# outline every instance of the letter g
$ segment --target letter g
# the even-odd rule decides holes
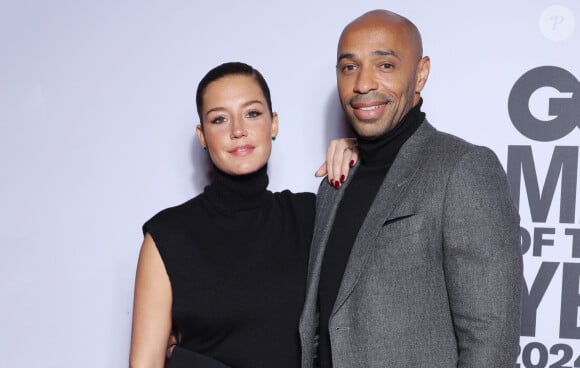
[[[553,66],[541,66],[528,71],[517,80],[510,93],[508,101],[508,111],[514,127],[525,136],[533,140],[546,142],[559,139],[570,133],[575,127],[580,126],[580,83],[576,77],[568,71],[562,68]],[[552,87],[563,93],[573,93],[571,98],[549,98],[549,114],[557,117],[551,120],[545,121],[537,119],[529,110],[529,101],[532,94],[541,87]]]

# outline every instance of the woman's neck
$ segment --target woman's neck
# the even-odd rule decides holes
[[[228,211],[239,211],[259,207],[268,195],[267,187],[269,182],[267,174],[267,165],[252,173],[243,175],[231,175],[224,172],[219,169],[214,165],[213,178],[211,184],[205,188],[204,192],[212,203],[221,208]]]

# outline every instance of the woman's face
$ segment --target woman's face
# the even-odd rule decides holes
[[[203,128],[198,124],[196,131],[201,144],[208,149],[211,160],[220,170],[231,175],[242,175],[251,173],[256,171],[265,165],[271,153],[272,139],[278,132],[278,118],[276,113],[270,114],[266,100],[258,83],[252,76],[240,75],[230,75],[212,82],[207,86],[203,94],[202,112]]]

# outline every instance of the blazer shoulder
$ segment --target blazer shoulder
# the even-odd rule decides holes
[[[434,131],[430,138],[429,145],[429,155],[438,162],[451,164],[453,167],[460,162],[470,162],[479,163],[492,161],[499,163],[497,156],[493,150],[485,146],[474,144],[452,134],[438,131]]]
[[[474,149],[478,146],[465,140],[464,139],[449,133],[438,131],[432,133],[431,142],[434,143],[434,146],[447,151],[455,151],[459,153],[469,151]]]

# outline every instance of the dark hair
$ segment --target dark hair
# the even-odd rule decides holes
[[[212,69],[202,78],[197,87],[196,96],[196,105],[200,122],[203,127],[203,118],[202,114],[203,102],[203,95],[208,85],[213,82],[224,77],[232,75],[242,75],[254,77],[258,83],[266,100],[270,114],[272,114],[272,107],[270,91],[268,86],[263,76],[258,70],[247,64],[240,62],[227,62]]]

